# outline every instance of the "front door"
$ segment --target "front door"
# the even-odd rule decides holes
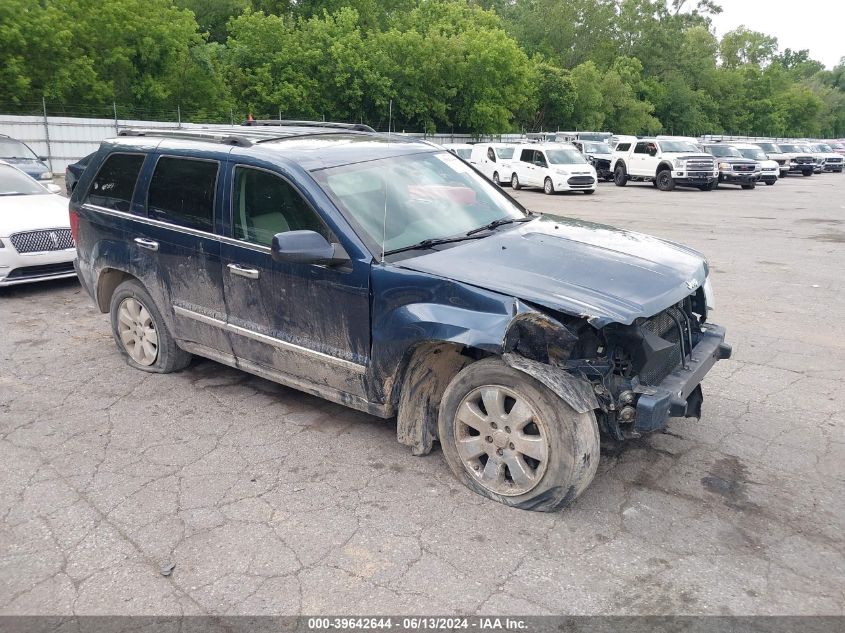
[[[222,244],[222,273],[228,313],[228,326],[237,358],[286,374],[295,386],[325,388],[359,396],[365,395],[364,378],[370,348],[369,297],[369,262],[354,260],[340,267],[274,261],[269,251],[274,234],[295,230],[311,230],[320,233],[331,242],[339,241],[316,212],[284,174],[246,165],[234,165],[228,176],[232,184],[231,239]]]

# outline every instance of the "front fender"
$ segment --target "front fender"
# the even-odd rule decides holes
[[[600,408],[600,404],[594,392],[592,385],[587,380],[577,377],[561,368],[526,358],[518,354],[508,353],[503,355],[503,359],[509,366],[534,378],[546,386],[579,413],[585,413]]]

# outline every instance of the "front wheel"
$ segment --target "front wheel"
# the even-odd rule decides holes
[[[552,195],[555,192],[553,184],[550,178],[547,177],[544,182],[544,193],[548,195]]]
[[[514,172],[511,177],[511,185],[512,189],[517,190],[519,190],[521,186],[518,177],[516,173]]]
[[[802,170],[802,174],[804,177],[808,177],[813,175],[813,170],[804,170],[803,172]]]
[[[445,459],[455,476],[474,492],[509,506],[538,511],[553,511],[571,504],[593,479],[599,462],[599,433],[593,412],[578,413],[544,385],[529,376],[506,365],[500,358],[489,358],[474,363],[462,370],[451,382],[444,393],[439,410],[438,431]]]
[[[492,179],[494,184],[498,186],[501,186],[501,184],[498,172],[494,172],[493,177]]]
[[[594,194],[595,192],[595,190],[583,190],[583,193],[586,195]]]
[[[701,184],[698,188],[702,191],[712,191],[714,187],[714,183],[713,182],[702,185]]]
[[[671,191],[674,189],[675,185],[674,181],[669,170],[663,170],[658,173],[656,179],[657,184],[657,188],[661,191]]]
[[[110,304],[110,318],[113,336],[122,355],[128,364],[134,368],[153,373],[168,373],[182,369],[190,363],[191,355],[177,346],[164,321],[158,308],[143,286],[137,280],[127,280],[119,285],[112,296]]]
[[[753,184],[742,184],[741,187],[742,189],[747,190],[751,190],[755,189],[756,185],[752,183]]]
[[[771,186],[775,185],[777,181],[775,180],[769,180],[765,181],[765,183],[767,186]]]
[[[626,185],[628,181],[627,171],[623,165],[617,165],[614,171],[614,182],[616,185],[621,187]]]

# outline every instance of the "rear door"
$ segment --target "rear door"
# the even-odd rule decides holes
[[[193,153],[175,151],[156,155],[148,177],[145,201],[147,222],[130,234],[131,244],[138,256],[144,258],[156,266],[167,304],[160,306],[163,310],[172,310],[174,317],[174,337],[192,344],[192,351],[203,353],[203,348],[231,353],[228,335],[220,326],[225,323],[226,313],[220,267],[220,213],[223,185],[221,174],[226,161],[226,152],[207,153],[200,157]]]
[[[240,163],[232,162],[227,176],[231,189],[231,198],[229,238],[222,245],[222,274],[235,355],[240,359],[283,374],[293,386],[339,391],[357,396],[365,396],[364,376],[370,353],[369,261],[358,259],[340,267],[273,261],[270,251],[273,235],[294,230],[318,231],[330,242],[342,242],[317,212],[315,198],[296,184],[295,177],[278,167],[270,169],[251,164],[245,159]]]
[[[535,153],[535,151],[530,149],[522,149],[519,160],[515,164],[515,169],[518,175],[520,183],[524,185],[533,185],[535,180],[533,174],[534,168],[533,164]]]
[[[633,175],[642,176],[648,174],[646,158],[649,158],[647,152],[647,147],[648,143],[641,141],[636,143],[634,150],[631,156],[631,164],[629,167],[629,173]]]

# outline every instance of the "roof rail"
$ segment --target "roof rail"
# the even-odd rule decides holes
[[[245,136],[234,134],[230,131],[226,130],[196,129],[197,130],[183,129],[178,130],[168,129],[154,129],[123,129],[118,132],[118,136],[147,137],[159,137],[179,139],[191,139],[236,146],[241,147],[249,147],[253,145],[253,141]]]
[[[315,127],[344,129],[348,130],[364,132],[375,132],[375,129],[362,123],[349,123],[318,121],[291,120],[271,119],[263,119],[261,120],[247,120],[241,125],[246,126],[261,126],[292,127]]]

